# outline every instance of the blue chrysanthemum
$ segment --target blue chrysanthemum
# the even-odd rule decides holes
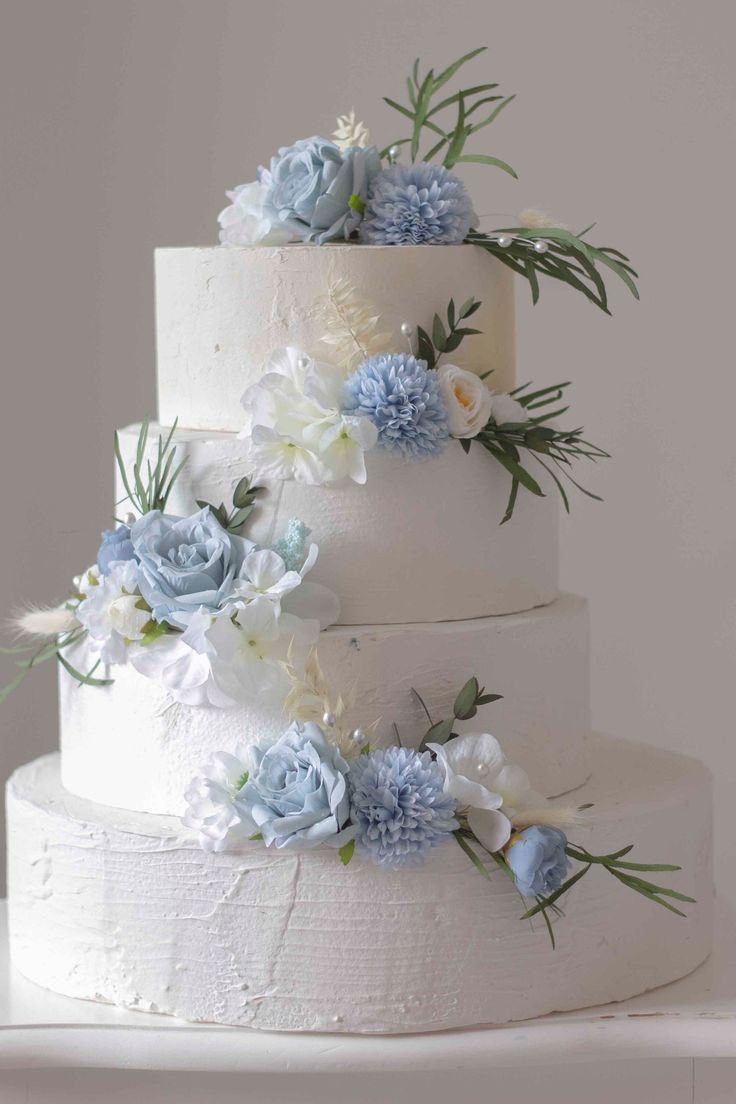
[[[436,373],[427,369],[425,363],[408,354],[382,354],[365,360],[353,375],[348,378],[345,387],[345,413],[369,417],[378,430],[378,444],[414,458],[439,454],[448,438],[448,420]]]
[[[477,221],[469,194],[459,178],[442,166],[424,162],[409,165],[394,165],[378,173],[372,182],[360,230],[360,237],[365,243],[389,245],[410,244],[456,244],[462,242]]]
[[[351,818],[357,830],[356,848],[368,858],[382,866],[395,867],[421,864],[431,848],[445,841],[459,825],[454,818],[455,800],[443,792],[444,773],[427,752],[420,754],[410,749],[393,746],[361,757],[352,765],[349,776],[351,791]]]

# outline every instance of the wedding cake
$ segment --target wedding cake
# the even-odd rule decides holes
[[[628,260],[532,211],[500,231],[480,232],[469,196],[452,169],[465,160],[506,163],[462,150],[480,123],[473,95],[496,115],[511,98],[464,89],[439,106],[459,113],[458,123],[440,131],[432,103],[474,52],[446,70],[409,79],[412,134],[379,153],[353,115],[341,118],[334,139],[310,138],[280,150],[257,180],[230,193],[218,247],[156,250],[158,422],[129,426],[116,435],[116,522],[62,607],[27,613],[21,627],[39,636],[16,681],[44,659],[59,660],[61,750],[17,770],[7,785],[11,958],[25,976],[59,993],[197,1020],[272,1030],[381,1033],[428,1031],[510,1021],[622,999],[687,974],[709,954],[711,920],[711,793],[707,770],[691,758],[590,731],[587,602],[558,588],[558,508],[572,465],[606,456],[568,425],[566,387],[519,385],[515,361],[514,283],[526,277],[535,299],[543,276],[562,280],[607,310],[603,268],[636,289]],[[416,152],[425,132],[440,139],[441,165]]]

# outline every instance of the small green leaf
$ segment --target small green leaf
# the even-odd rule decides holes
[[[479,684],[477,679],[474,675],[465,684],[457,696],[454,703],[453,710],[455,717],[459,720],[464,720],[472,718],[477,712],[476,704],[480,693]]]
[[[338,853],[343,864],[347,866],[353,857],[355,849],[355,840],[353,839],[340,848]]]
[[[263,841],[263,833],[258,832],[248,837],[250,841]]]
[[[430,742],[442,744],[446,743],[451,736],[454,723],[454,718],[442,720],[431,726],[424,737],[423,744]]]
[[[232,499],[234,508],[242,508],[248,504],[248,496],[253,493],[257,489],[251,488],[250,477],[244,476],[238,482],[234,489]]]
[[[253,511],[253,505],[249,505],[234,512],[228,523],[228,529],[232,531],[239,529],[242,526]]]
[[[438,352],[444,352],[447,338],[442,321],[437,313],[435,313],[432,328],[432,341],[434,346]]]
[[[348,200],[348,206],[362,217],[365,210],[365,204],[359,195],[352,193]]]

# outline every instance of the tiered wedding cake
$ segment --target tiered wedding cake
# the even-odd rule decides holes
[[[359,243],[244,245],[158,250],[156,258],[159,414],[162,426],[131,426],[119,433],[117,503],[129,496],[142,516],[105,535],[96,566],[79,579],[49,650],[61,658],[61,751],[18,770],[7,787],[12,960],[26,976],[58,992],[204,1021],[297,1031],[412,1032],[508,1021],[622,998],[689,973],[710,951],[710,778],[695,760],[590,732],[586,602],[557,590],[557,495],[551,473],[529,486],[520,448],[539,454],[579,439],[535,420],[546,399],[515,388],[513,274],[500,252],[550,264],[547,247],[585,251],[541,224],[455,244],[375,244],[380,176],[368,171],[363,194],[355,164],[348,209],[365,223]],[[681,868],[648,880],[637,858],[674,858]],[[356,142],[334,146],[345,160],[370,151]],[[588,867],[591,873],[577,889],[565,880]],[[334,409],[327,397],[337,377],[342,398]],[[487,705],[483,685],[504,697]]]

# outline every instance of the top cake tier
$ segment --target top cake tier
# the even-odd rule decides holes
[[[292,344],[317,357],[328,352],[321,342],[324,330],[319,302],[330,287],[348,280],[381,317],[381,329],[399,339],[403,321],[430,330],[434,312],[443,313],[451,297],[459,304],[472,296],[482,301],[472,325],[483,333],[464,343],[452,356],[453,362],[482,374],[491,369],[493,390],[510,390],[515,384],[513,274],[497,260],[474,246],[377,246],[337,244],[323,246],[166,248],[155,251],[159,418],[162,423],[203,430],[240,430],[245,419],[240,399],[248,386],[259,380],[273,351]]]

